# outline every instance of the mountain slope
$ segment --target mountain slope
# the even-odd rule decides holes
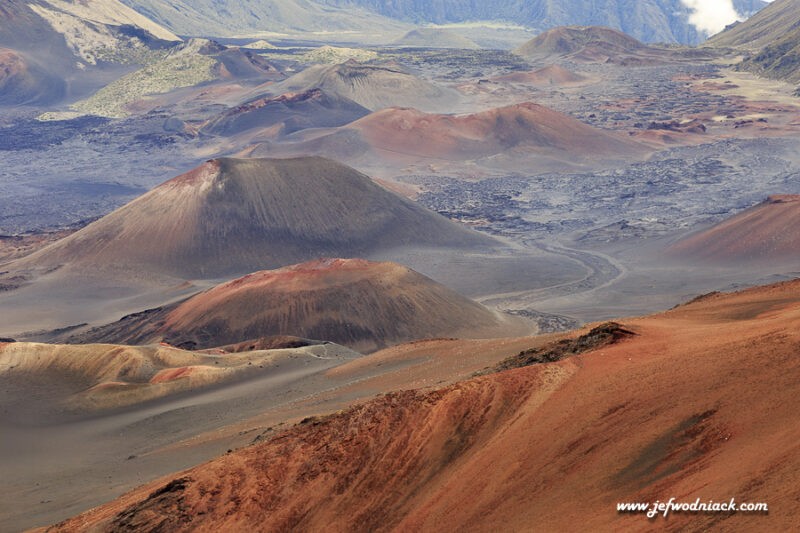
[[[141,403],[182,392],[194,391],[242,379],[280,372],[279,368],[297,365],[298,361],[307,366],[318,364],[323,368],[330,366],[338,359],[345,361],[361,355],[346,348],[329,343],[323,347],[317,344],[277,350],[250,350],[237,353],[211,354],[187,351],[169,346],[158,345],[137,347],[102,344],[74,345],[61,345],[18,342],[6,344],[0,343],[0,358],[4,362],[0,374],[2,380],[48,379],[54,375],[63,384],[58,393],[68,393],[53,403],[75,410],[98,411]],[[321,361],[323,354],[328,361]]]
[[[230,37],[267,31],[287,33],[298,32],[360,31],[368,34],[406,31],[408,26],[351,5],[348,9],[333,9],[318,2],[303,0],[240,0],[236,2],[220,2],[215,0],[120,0],[125,4],[179,34],[206,37]]]
[[[45,19],[40,16],[23,0],[10,0],[0,3],[0,47],[6,47],[12,54],[24,55],[44,61],[51,68],[54,75],[58,74],[62,75],[71,70],[77,59],[68,46],[65,37],[54,29]],[[6,58],[4,63],[12,59]]]
[[[395,263],[377,263],[355,259],[332,259],[315,261],[274,270],[258,272],[220,285],[177,304],[136,314],[69,339],[76,343],[105,342],[128,344],[147,344],[162,341],[177,346],[194,349],[225,345],[268,336],[289,335],[335,342],[360,351],[371,351],[394,344],[424,338],[460,335],[502,334],[504,325],[509,325],[487,309],[411,270]]]
[[[497,81],[504,81],[518,83],[524,83],[536,86],[548,87],[549,86],[567,86],[584,82],[588,79],[586,76],[568,70],[558,65],[549,65],[531,72],[516,72],[492,78]]]
[[[325,4],[343,7],[353,5],[367,8],[385,16],[417,23],[426,22],[442,23],[463,22],[479,20],[492,21],[502,20],[524,25],[541,31],[555,27],[571,25],[613,27],[645,42],[657,42],[697,44],[707,36],[689,23],[691,10],[679,0],[565,0],[496,0],[484,2],[474,2],[467,0],[432,0],[425,2],[406,0],[387,2],[379,0],[319,0]],[[734,5],[739,14],[747,17],[767,4],[759,0],[734,0]]]
[[[668,251],[669,255],[694,261],[714,263],[725,265],[757,262],[772,264],[782,261],[795,261],[800,259],[800,233],[796,230],[800,225],[800,195],[774,195],[764,202],[707,229],[682,239],[670,247]]]
[[[747,70],[761,76],[783,80],[794,83],[800,83],[800,0],[776,0],[750,19],[727,29],[707,41],[710,46],[738,48],[749,53],[738,67]]]
[[[179,88],[190,87],[214,81],[224,81],[256,79],[256,83],[269,78],[283,78],[277,69],[257,54],[238,48],[228,48],[206,39],[191,39],[174,47],[160,59],[154,60],[140,69],[120,77],[104,87],[88,98],[72,105],[71,109],[86,114],[116,118],[122,118],[129,115],[131,105],[150,95],[163,94]]]
[[[454,115],[427,113],[408,108],[391,108],[380,110],[339,129],[302,142],[257,146],[252,153],[262,155],[276,152],[293,154],[316,153],[357,165],[367,164],[370,168],[401,166],[409,164],[474,161],[500,168],[530,169],[532,163],[555,168],[570,164],[598,164],[606,160],[644,155],[645,151],[642,146],[626,138],[591,127],[563,114],[533,103],[523,103],[466,115]]]
[[[704,30],[699,30],[690,23],[691,10],[680,0],[529,0],[496,0],[481,2],[466,0],[400,0],[389,2],[378,0],[318,0],[301,2],[294,0],[287,2],[246,0],[224,6],[211,0],[192,2],[184,0],[122,0],[128,5],[176,32],[185,35],[237,35],[259,31],[328,31],[345,30],[370,31],[372,39],[380,39],[380,31],[387,35],[402,28],[400,21],[417,25],[428,23],[451,23],[481,21],[505,21],[529,27],[539,31],[566,25],[607,26],[620,30],[646,42],[697,44],[707,37]],[[734,0],[733,5],[740,16],[747,18],[767,4],[760,0]]]
[[[711,46],[734,47],[751,50],[759,50],[774,44],[781,39],[789,35],[800,23],[800,0],[775,0],[766,7],[745,21],[734,25],[711,37],[706,44]]]
[[[453,32],[441,29],[431,28],[417,28],[407,33],[401,38],[393,43],[394,46],[406,47],[437,48],[474,49],[480,48],[477,44],[469,39]]]
[[[180,40],[177,36],[115,0],[5,0],[0,7],[0,48],[6,49],[0,56],[0,68],[4,73],[0,78],[0,103],[21,104],[45,104],[59,101],[71,92],[80,94],[92,88],[96,71],[115,65],[142,64],[157,56],[156,50],[165,48]]]
[[[115,0],[7,0],[0,11],[0,45],[24,51],[41,50],[42,40],[50,48],[56,47],[68,49],[76,60],[88,65],[94,65],[101,61],[125,61],[136,55],[139,50],[150,43],[180,41],[176,35]]]
[[[66,94],[66,83],[64,79],[53,74],[35,60],[22,53],[6,48],[0,48],[0,105],[43,104],[59,100]]]
[[[252,272],[260,269],[277,267],[323,256],[357,256],[398,246],[477,246],[494,243],[493,239],[462,227],[379,186],[368,177],[344,165],[317,156],[292,159],[220,159],[209,161],[192,171],[169,181],[77,232],[13,264],[12,269],[51,269],[63,266],[91,270],[119,269],[138,275],[143,272],[158,273],[187,278],[208,278]]]
[[[245,530],[416,531],[439,530],[511,531],[536,530],[647,531],[667,527],[671,530],[792,530],[799,519],[794,504],[800,496],[800,426],[795,422],[800,399],[796,392],[798,328],[800,324],[800,282],[795,281],[729,295],[711,296],[660,315],[625,321],[634,334],[575,356],[473,378],[439,390],[392,392],[333,415],[311,418],[265,442],[241,449],[203,465],[163,478],[55,527],[53,531],[144,529],[159,528],[180,531]],[[666,501],[674,496],[677,503],[706,502],[768,503],[769,512],[678,512],[649,519],[642,513],[617,512],[616,503]],[[575,494],[584,495],[576,507]]]
[[[672,56],[668,51],[649,46],[619,31],[604,27],[565,26],[546,31],[514,50],[515,53],[531,60],[550,60],[564,58],[578,61],[623,64],[649,64],[660,61],[671,60]]]
[[[268,87],[269,94],[278,95],[288,92],[303,92],[313,89],[321,89],[329,94],[348,99],[368,109],[373,110],[389,107],[414,107],[426,110],[449,108],[458,97],[458,93],[451,90],[437,86],[410,73],[398,66],[385,64],[380,65],[364,64],[353,61],[335,65],[318,65],[310,67],[278,84]]]
[[[614,29],[603,27],[596,27],[566,26],[547,31],[532,39],[527,43],[518,48],[515,52],[523,56],[554,55],[570,55],[583,51],[588,45],[601,43],[629,53],[634,53],[646,50],[646,46],[634,38]]]
[[[249,100],[208,121],[201,130],[207,133],[218,135],[235,135],[254,129],[261,130],[278,126],[280,135],[286,135],[305,128],[330,127],[342,126],[368,114],[369,110],[347,98],[330,95],[321,89],[311,89],[304,92],[283,94],[277,97],[264,96]]]
[[[740,65],[741,69],[750,71],[758,75],[770,78],[783,80],[792,83],[800,83],[800,27],[796,29],[774,44],[766,47],[754,55],[744,60]]]
[[[412,109],[390,109],[375,113],[356,122],[347,127],[361,132],[365,140],[377,148],[396,150],[402,153],[442,158],[473,159],[496,154],[515,147],[538,147],[545,150],[562,151],[576,151],[580,149],[586,153],[599,154],[620,153],[634,151],[636,144],[602,132],[550,109],[533,103],[523,103],[467,115],[452,115],[428,114]]]

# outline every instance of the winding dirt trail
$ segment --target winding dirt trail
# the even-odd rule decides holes
[[[626,268],[608,255],[565,247],[559,244],[543,242],[531,239],[523,239],[524,246],[560,256],[580,264],[586,271],[585,277],[548,287],[486,296],[478,299],[481,304],[501,311],[524,315],[534,318],[556,317],[536,310],[540,305],[554,300],[567,298],[596,291],[610,286],[627,273]],[[560,321],[565,326],[574,326],[577,321],[568,317],[559,317],[565,319]]]

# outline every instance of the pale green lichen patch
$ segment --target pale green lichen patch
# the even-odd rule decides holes
[[[377,58],[378,54],[374,51],[354,48],[335,47],[326,45],[310,51],[304,54],[299,58],[301,62],[311,64],[338,64],[350,60],[354,60],[360,62],[366,62]]]
[[[162,94],[178,88],[193,86],[216,78],[215,69],[217,62],[214,58],[205,55],[180,53],[170,55],[163,59],[146,66],[117,80],[106,86],[89,98],[71,105],[72,109],[83,114],[115,118],[124,118],[130,114],[126,109],[128,105],[148,95]]]

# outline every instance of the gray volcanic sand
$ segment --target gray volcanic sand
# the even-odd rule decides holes
[[[232,384],[215,386],[192,393],[183,393],[99,415],[69,413],[58,407],[60,399],[86,389],[86,381],[60,373],[25,379],[0,375],[0,469],[6,474],[0,484],[4,493],[16,496],[0,502],[0,521],[13,530],[52,523],[101,503],[155,477],[188,467],[226,452],[227,448],[250,443],[257,433],[218,440],[186,441],[194,436],[285,408],[293,402],[326,390],[350,384],[350,377],[335,381],[323,375],[323,371],[342,362],[307,357]],[[396,260],[470,297],[540,288],[567,282],[585,277],[585,269],[578,262],[532,249],[508,248],[485,254],[441,249],[405,248],[373,254],[369,259]],[[0,312],[3,324],[16,324],[19,331],[41,323],[63,325],[116,319],[126,313],[138,311],[168,294],[173,299],[204,286],[179,286],[176,279],[163,278],[173,291],[151,286],[150,295],[134,297],[135,291],[114,293],[113,282],[93,288],[70,281],[65,273],[55,272],[49,284],[35,285],[0,295]],[[392,371],[391,365],[380,367],[380,372]],[[109,295],[119,298],[108,303]]]
[[[268,406],[274,408],[317,391],[320,373],[353,357],[354,353],[337,346],[338,354],[324,355],[331,345],[294,350],[305,356],[283,359],[271,367],[254,370],[245,378],[192,392],[173,395],[131,407],[95,414],[69,411],[60,404],[68,396],[86,388],[85,380],[59,372],[25,374],[0,372],[0,469],[4,474],[0,479],[0,491],[9,496],[0,502],[0,519],[4,530],[16,530],[52,523],[105,501],[157,476],[193,465],[225,452],[230,442],[213,442],[192,446],[182,445],[169,449],[164,448],[205,432],[263,413]],[[248,442],[256,435],[250,435],[239,444]]]
[[[204,282],[188,283],[179,279],[154,276],[153,280],[122,280],[114,278],[86,277],[78,272],[61,272],[57,271],[38,279],[32,284],[7,292],[0,292],[0,336],[14,338],[23,337],[31,333],[88,323],[115,320],[126,314],[184,298],[207,286]]]
[[[584,268],[578,262],[534,249],[514,249],[510,248],[498,250],[493,253],[482,253],[443,249],[399,248],[368,258],[394,261],[407,266],[464,295],[474,299],[485,295],[523,290],[538,289],[581,278],[584,274]]]
[[[458,380],[521,350],[547,342],[550,337],[479,341],[437,340],[411,343],[353,360],[353,353],[334,344],[280,351],[293,354],[264,369],[252,368],[245,378],[185,393],[176,394],[126,408],[92,413],[64,409],[62,401],[85,389],[88,380],[60,372],[14,372],[0,367],[0,466],[0,491],[13,497],[0,500],[0,521],[4,529],[15,530],[51,524],[110,500],[143,483],[202,462],[280,431],[304,417],[331,412],[384,391],[424,387]]]
[[[29,286],[0,294],[0,336],[15,338],[23,333],[66,327],[86,323],[99,325],[114,321],[127,314],[162,305],[207,288],[223,280],[197,280],[187,283],[180,279],[164,277],[153,280],[132,280],[125,282],[114,279],[93,278],[83,279],[74,273],[55,271]],[[369,260],[392,261],[405,265],[466,296],[473,298],[485,295],[542,288],[581,278],[585,275],[585,268],[573,260],[531,249],[500,248],[492,253],[465,252],[461,250],[407,247],[384,250],[365,255]]]
[[[526,291],[509,298],[478,298],[485,305],[503,307],[529,307],[541,312],[571,317],[580,322],[593,322],[623,317],[638,316],[669,309],[703,294],[715,291],[730,291],[792,279],[800,276],[799,266],[791,261],[776,261],[771,264],[756,264],[748,265],[737,262],[727,264],[709,265],[665,256],[664,251],[674,236],[606,246],[602,251],[582,249],[580,258],[599,257],[605,263],[591,263],[589,267],[613,267],[611,272],[602,271],[600,276],[593,272],[590,282],[568,283],[563,286],[536,291]]]

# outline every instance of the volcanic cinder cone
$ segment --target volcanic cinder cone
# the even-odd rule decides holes
[[[185,278],[211,278],[243,274],[267,268],[273,268],[321,257],[353,257],[399,246],[467,247],[494,244],[494,240],[457,224],[381,187],[365,175],[337,162],[317,157],[303,157],[292,159],[219,159],[209,161],[192,171],[169,181],[70,236],[47,247],[15,264],[15,268],[53,268],[63,266],[84,269],[155,273]]]
[[[177,304],[132,315],[74,338],[70,342],[107,342],[133,344],[145,344],[161,341],[187,348],[207,348],[273,335],[290,335],[336,342],[355,349],[369,351],[397,343],[424,338],[461,335],[498,335],[524,332],[523,324],[501,316],[412,270],[394,263],[365,261],[360,259],[330,259],[314,261],[270,271],[261,271],[220,285]]]
[[[773,195],[763,202],[713,226],[680,240],[667,250],[668,255],[686,260],[724,265],[733,265],[745,263],[759,263],[772,264],[782,261],[800,260],[800,195]]]

